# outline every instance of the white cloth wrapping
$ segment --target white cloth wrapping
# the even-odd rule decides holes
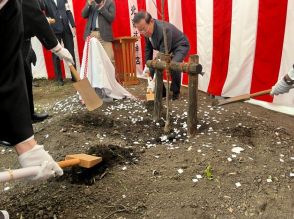
[[[129,92],[116,81],[115,74],[115,69],[112,63],[100,42],[94,37],[87,37],[84,48],[81,68],[80,75],[81,79],[87,77],[90,83],[93,88],[99,88],[104,90],[107,96],[117,99],[121,99],[127,97],[133,97]]]

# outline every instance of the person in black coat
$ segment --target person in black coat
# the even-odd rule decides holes
[[[22,2],[23,14],[24,36],[24,41],[22,49],[26,79],[27,89],[29,100],[31,117],[33,122],[41,121],[48,117],[48,113],[39,113],[35,112],[34,107],[33,95],[32,86],[32,76],[31,63],[27,61],[30,54],[31,46],[31,37],[37,36],[37,37],[46,49],[50,50],[57,46],[61,48],[61,47],[48,22],[40,7],[39,2],[35,0],[26,0]],[[71,56],[67,50],[63,49],[71,63],[74,63]]]
[[[75,61],[73,34],[71,30],[72,27],[75,36],[76,32],[76,28],[72,12],[70,10],[67,0],[43,0],[44,2],[45,8],[45,12],[46,16],[55,19],[55,23],[51,25],[52,28],[59,42],[63,42],[65,48],[67,48],[71,54]],[[64,83],[63,81],[61,68],[60,64],[60,60],[54,53],[53,55],[53,59],[55,75],[58,82],[58,84],[62,86]],[[72,81],[75,81],[74,77],[72,75]]]
[[[153,49],[162,52],[160,53],[165,53],[163,34],[163,24],[166,28],[168,52],[172,54],[172,61],[182,62],[189,52],[190,46],[189,42],[186,36],[178,29],[172,24],[158,20],[152,18],[152,17],[149,13],[144,11],[139,11],[134,17],[133,21],[135,25],[139,32],[145,36],[146,45],[145,50],[145,60],[146,62],[153,59]],[[171,71],[172,80],[171,87],[171,91],[173,91],[172,99],[175,100],[179,98],[181,83],[181,72],[175,71]],[[154,69],[149,68],[149,70],[153,78],[154,73]],[[163,89],[163,96],[165,96],[165,89]],[[144,68],[144,72],[146,72],[148,68]]]
[[[44,179],[57,175],[62,175],[63,171],[53,159],[49,153],[45,151],[43,146],[37,144],[34,138],[33,128],[31,122],[30,112],[26,86],[22,53],[23,33],[24,29],[23,26],[22,9],[21,0],[0,0],[0,29],[1,35],[0,46],[0,50],[5,52],[1,55],[0,64],[1,68],[0,77],[0,124],[0,139],[11,143],[15,148],[18,155],[18,161],[22,167],[40,167],[36,176],[31,180]],[[11,175],[11,179],[13,179],[13,175]]]

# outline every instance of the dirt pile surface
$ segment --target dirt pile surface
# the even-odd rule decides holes
[[[62,177],[51,179],[47,182],[20,181],[1,184],[0,208],[8,211],[13,218],[158,218],[294,218],[294,118],[245,103],[238,103],[216,108],[212,106],[213,100],[205,94],[199,92],[198,133],[194,138],[187,138],[187,90],[183,88],[181,99],[172,102],[171,118],[172,130],[168,135],[163,132],[164,120],[154,123],[152,119],[152,104],[136,99],[118,100],[111,103],[105,103],[103,107],[93,112],[88,112],[80,103],[69,82],[61,89],[57,88],[53,82],[40,81],[40,87],[34,89],[38,107],[50,111],[50,119],[34,125],[37,140],[48,150],[56,160],[62,160],[66,154],[85,153],[102,156],[104,160],[102,164],[88,170],[77,168],[66,169]],[[17,168],[16,155],[10,148],[0,147],[0,168]],[[129,88],[130,92],[143,97],[146,86],[142,80],[141,85]],[[42,95],[46,90],[46,96]]]

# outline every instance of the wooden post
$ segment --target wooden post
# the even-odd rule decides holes
[[[162,99],[163,81],[163,71],[161,70],[156,70],[155,87],[155,96],[154,107],[154,111],[153,120],[155,121],[159,121],[161,117],[162,105]]]
[[[189,95],[188,110],[188,117],[187,121],[188,129],[188,136],[191,137],[195,136],[195,135],[197,131],[197,111],[198,87],[198,74],[189,74],[189,78],[188,91]],[[197,55],[191,55],[188,62],[198,64],[199,62],[199,56]]]

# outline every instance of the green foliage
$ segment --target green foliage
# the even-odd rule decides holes
[[[206,168],[204,172],[205,175],[208,180],[213,180],[212,168],[210,164],[206,167]]]

